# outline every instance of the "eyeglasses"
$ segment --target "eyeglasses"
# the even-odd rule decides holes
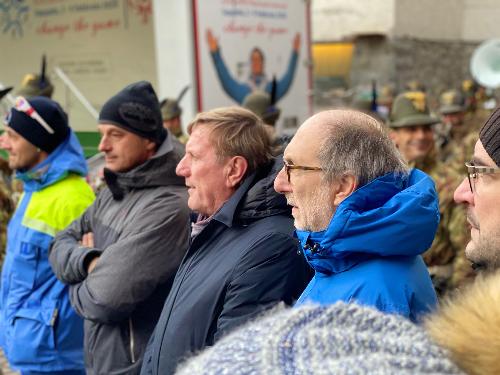
[[[467,175],[470,188],[471,192],[474,193],[475,189],[475,182],[479,175],[482,174],[493,174],[500,173],[500,168],[494,167],[479,166],[475,166],[473,162],[469,162],[465,163],[465,166],[467,170]]]
[[[24,113],[34,120],[45,129],[48,133],[52,134],[56,133],[54,131],[47,123],[30,104],[24,97],[20,96],[15,99],[15,104],[13,108],[18,111]],[[8,116],[6,120],[7,123],[10,122],[10,116]]]
[[[287,175],[288,183],[290,183],[290,170],[298,170],[317,171],[322,171],[323,169],[319,167],[314,167],[295,165],[291,165],[284,161],[284,166],[285,172]]]

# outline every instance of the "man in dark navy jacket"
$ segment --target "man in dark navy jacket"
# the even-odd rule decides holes
[[[285,198],[274,191],[273,181],[283,162],[272,157],[272,142],[260,119],[249,111],[239,108],[223,108],[199,114],[188,128],[190,138],[186,146],[186,154],[177,167],[177,174],[186,178],[189,195],[188,206],[200,215],[192,227],[191,245],[181,264],[153,335],[149,343],[141,374],[171,374],[185,357],[214,343],[224,334],[278,302],[293,303],[307,284],[310,277],[310,270],[293,237],[293,223]]]

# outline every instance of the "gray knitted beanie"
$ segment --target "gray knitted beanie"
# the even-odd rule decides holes
[[[488,154],[493,160],[497,166],[500,166],[500,107],[494,111],[486,122],[483,126],[480,131],[479,137],[483,146]]]
[[[234,375],[251,374],[277,375],[310,374],[463,374],[448,358],[445,351],[431,341],[423,329],[400,316],[384,314],[371,308],[340,302],[333,305],[322,307],[312,305],[277,311],[230,334],[213,346],[180,366],[178,374],[184,375],[201,374],[230,374]]]

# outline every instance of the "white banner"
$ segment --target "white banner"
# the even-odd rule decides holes
[[[209,1],[193,0],[193,7],[195,26],[196,70],[198,86],[198,110],[203,110],[242,103],[245,97],[254,90],[261,90],[271,93],[273,77],[276,79],[275,89],[277,105],[281,110],[281,127],[291,128],[303,122],[311,113],[310,94],[311,79],[309,59],[310,44],[308,2],[301,0],[215,0]]]

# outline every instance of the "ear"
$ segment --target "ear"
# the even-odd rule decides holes
[[[154,153],[156,150],[156,143],[148,139],[146,139],[146,150]]]
[[[227,161],[225,167],[224,167],[226,186],[230,188],[235,188],[241,181],[245,175],[248,168],[248,162],[244,157],[240,156],[234,156]]]
[[[356,177],[350,174],[345,174],[334,183],[334,187],[332,199],[334,206],[338,206],[345,199],[354,192],[357,187],[357,181]]]

